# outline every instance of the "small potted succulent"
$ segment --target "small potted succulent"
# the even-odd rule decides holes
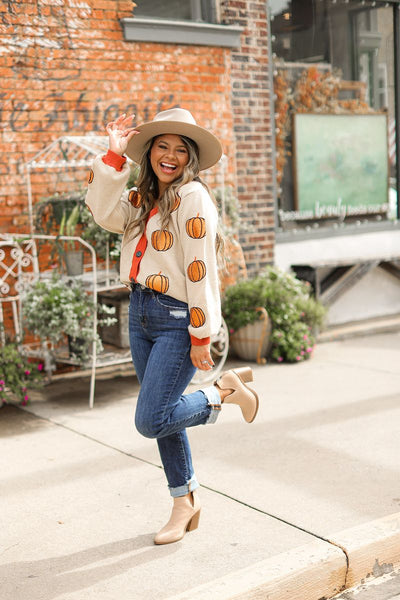
[[[83,249],[76,249],[75,242],[71,240],[65,243],[65,246],[61,243],[61,252],[64,256],[65,263],[67,274],[70,276],[75,276],[83,274],[84,254]],[[82,210],[80,205],[76,204],[68,216],[65,210],[60,224],[59,232],[59,236],[66,236],[73,237],[79,235],[78,224],[81,219],[81,214]]]

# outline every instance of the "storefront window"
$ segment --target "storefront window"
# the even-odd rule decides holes
[[[280,225],[282,229],[328,225],[358,221],[371,222],[396,218],[395,107],[394,46],[392,3],[363,0],[270,0],[272,43],[274,59],[274,73],[278,194]]]
[[[135,16],[144,17],[169,19],[174,20],[188,20],[214,22],[214,7],[213,0],[167,0],[138,0],[134,12]]]

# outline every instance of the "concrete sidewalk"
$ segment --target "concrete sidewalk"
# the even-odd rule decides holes
[[[54,383],[37,396],[25,410],[10,405],[0,410],[0,511],[2,527],[0,538],[0,600],[178,600],[227,600],[231,598],[281,600],[316,600],[328,598],[365,577],[388,572],[400,563],[400,437],[400,332],[319,344],[311,361],[299,364],[255,366],[255,385],[261,397],[261,408],[254,424],[243,423],[238,407],[226,405],[216,425],[189,430],[196,472],[201,484],[202,512],[199,529],[174,545],[154,547],[153,536],[169,517],[170,501],[155,442],[143,438],[134,430],[133,416],[138,387],[136,377],[121,377],[98,381],[94,410],[87,408],[88,382],[80,379]],[[242,363],[230,361],[228,368]]]

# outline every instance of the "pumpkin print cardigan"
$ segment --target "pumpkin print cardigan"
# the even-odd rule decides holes
[[[121,247],[120,280],[128,286],[134,282],[187,303],[190,313],[189,331],[193,345],[207,345],[212,335],[218,332],[221,321],[221,312],[215,244],[218,213],[207,191],[199,182],[193,181],[180,187],[168,228],[162,230],[157,208],[151,211],[144,233],[129,236],[124,233],[128,224],[140,213],[140,198],[135,189],[125,190],[130,173],[130,168],[125,159],[109,151],[106,156],[96,156],[90,173],[86,202],[97,224],[109,231],[123,234]]]

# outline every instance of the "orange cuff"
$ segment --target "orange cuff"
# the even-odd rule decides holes
[[[121,156],[114,152],[110,150],[109,149],[106,155],[102,157],[102,161],[106,164],[113,167],[118,171],[121,171],[127,159],[123,156]]]
[[[192,335],[190,335],[192,345],[197,346],[201,346],[206,345],[210,343],[210,337],[202,338],[198,338]]]

